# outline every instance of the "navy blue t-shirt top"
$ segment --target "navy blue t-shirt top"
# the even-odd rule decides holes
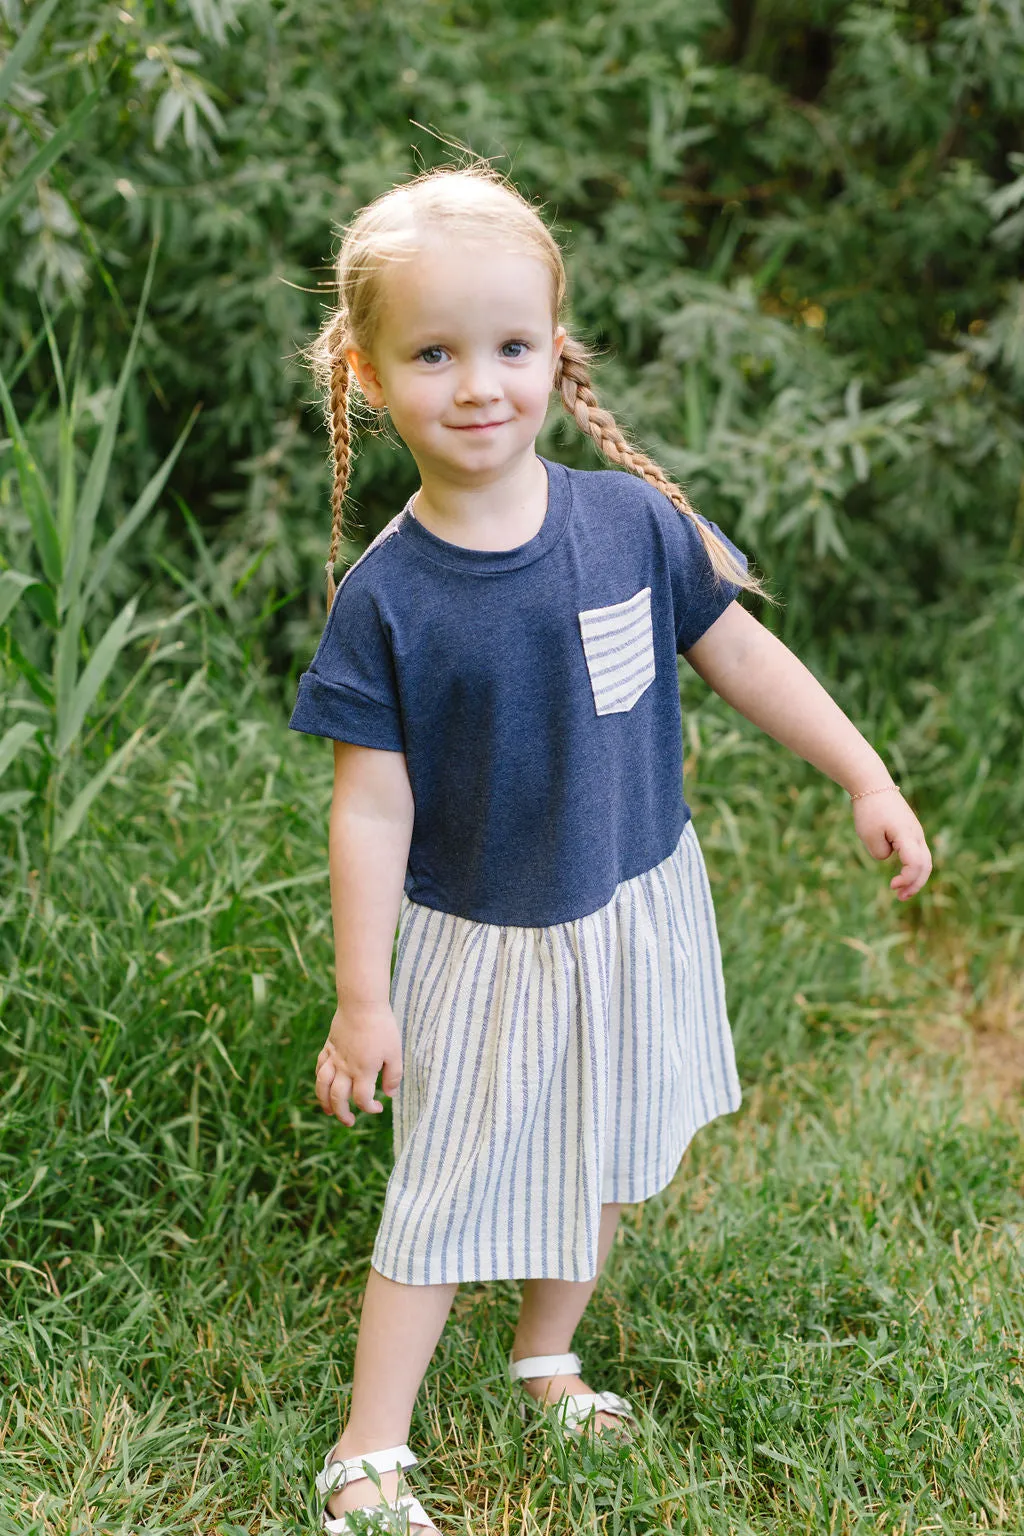
[[[387,525],[343,576],[310,667],[300,676],[291,729],[404,754],[416,809],[404,889],[412,901],[479,922],[540,928],[585,916],[607,904],[619,884],[652,868],[672,853],[690,816],[682,785],[682,735],[676,655],[692,647],[737,595],[737,587],[717,580],[696,528],[656,489],[625,471],[579,471],[542,459],[549,479],[545,520],[535,537],[512,550],[484,551],[453,544],[428,531],[407,507]]]

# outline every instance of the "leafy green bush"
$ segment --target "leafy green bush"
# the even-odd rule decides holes
[[[554,218],[568,245],[576,326],[605,352],[603,392],[633,430],[690,484],[699,504],[751,548],[788,598],[793,626],[866,626],[944,592],[971,560],[1000,558],[1013,538],[1024,458],[1020,410],[1024,388],[1020,262],[1024,166],[1015,152],[1024,97],[1024,17],[1010,0],[907,6],[778,0],[728,8],[711,0],[606,0],[561,6],[308,0],[148,0],[96,10],[74,0],[44,29],[42,49],[3,122],[5,176],[12,177],[90,89],[104,89],[71,155],[50,171],[0,238],[3,279],[0,360],[8,371],[40,324],[34,289],[60,305],[59,335],[82,315],[88,389],[102,392],[117,375],[156,217],[164,217],[164,247],[145,336],[146,373],[130,383],[124,401],[134,449],[115,468],[123,502],[134,498],[172,446],[198,398],[204,409],[172,481],[208,531],[229,586],[261,558],[246,597],[255,606],[275,591],[307,591],[276,640],[285,657],[305,649],[322,619],[319,577],[327,526],[326,442],[295,355],[317,322],[335,224],[416,166],[449,158],[446,137],[496,159]],[[372,437],[361,444],[354,491],[368,535],[390,515],[412,483],[407,457]],[[42,349],[21,375],[19,411],[42,435],[55,393],[52,370]],[[542,446],[584,465],[590,451],[554,416]],[[125,569],[109,585],[110,607],[123,602],[133,576]],[[12,40],[23,23],[11,1],[4,12]]]

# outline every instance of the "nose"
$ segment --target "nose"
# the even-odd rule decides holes
[[[492,360],[482,358],[467,358],[460,370],[454,398],[456,403],[470,405],[492,402],[502,397],[502,389]]]

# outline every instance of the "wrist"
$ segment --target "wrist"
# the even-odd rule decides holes
[[[890,782],[858,790],[857,792],[848,791],[852,803],[872,795],[894,792],[900,794],[899,786],[890,780]]]
[[[835,775],[836,779],[853,801],[870,794],[883,792],[897,787],[892,772],[879,753],[868,742],[861,740],[861,751],[851,755],[851,759],[844,765],[844,771]]]
[[[390,1013],[390,1002],[389,989],[379,993],[360,991],[354,993],[344,988],[337,988],[337,1007],[349,1020],[364,1019],[369,1021],[381,1015]]]

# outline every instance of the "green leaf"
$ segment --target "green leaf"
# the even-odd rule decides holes
[[[48,711],[52,711],[54,704],[54,692],[48,680],[24,654],[18,645],[13,633],[9,631],[6,637],[7,659],[13,664],[26,680],[33,692],[46,707]]]
[[[59,0],[46,0],[35,10],[16,44],[0,68],[0,104],[6,101],[12,85],[26,60],[34,49],[45,25]]]
[[[8,1214],[20,1206],[29,1199],[31,1195],[49,1172],[49,1164],[42,1163],[35,1166],[29,1188],[15,1199],[8,1201],[0,1212],[0,1223],[4,1220]]]
[[[20,721],[11,727],[0,740],[0,776],[4,773],[19,753],[35,735],[38,727],[28,722]]]
[[[74,837],[85,815],[96,796],[116,771],[126,762],[144,734],[145,727],[139,727],[120,748],[115,751],[100,770],[77,795],[66,812],[61,816],[55,827],[51,851],[56,854]]]
[[[211,598],[223,606],[232,623],[240,623],[241,616],[236,602],[210,551],[209,546],[193,513],[180,496],[174,497],[189,530],[199,558],[199,563],[208,583]]]
[[[172,86],[167,89],[160,99],[154,115],[154,146],[158,151],[163,148],[184,108],[187,100],[185,94]]]
[[[696,361],[688,358],[684,372],[684,395],[686,411],[687,433],[687,446],[693,451],[701,451],[705,445],[705,415],[702,383]]]
[[[63,756],[79,734],[86,715],[121,651],[128,641],[130,626],[134,617],[137,599],[132,597],[105,632],[65,705],[63,696],[58,695],[58,721],[55,752],[58,757]]]
[[[77,388],[69,400],[64,366],[45,301],[40,294],[49,351],[58,388],[59,401],[58,418],[58,484],[56,517],[58,536],[63,559],[70,547],[74,516],[76,489],[76,469],[75,428],[77,416]]]
[[[71,550],[59,599],[59,610],[63,613],[71,606],[78,594],[92,542],[95,522],[104,491],[119,424],[122,405],[127,384],[134,367],[135,357],[153,278],[159,242],[158,236],[153,241],[133,331],[116,385],[108,400],[102,428],[91,459],[76,510]]]
[[[0,624],[4,623],[23,596],[31,592],[34,597],[33,606],[43,619],[53,628],[57,624],[56,609],[52,589],[39,579],[27,574],[12,570],[0,572]]]
[[[46,320],[26,345],[23,341],[20,356],[10,375],[8,382],[10,388],[14,387],[48,335],[48,326]],[[54,319],[62,314],[68,303],[67,297],[55,312]]]
[[[5,224],[39,179],[77,136],[80,128],[91,113],[100,97],[101,88],[97,87],[80,102],[47,142],[34,155],[0,199],[0,229]]]
[[[12,448],[23,507],[32,529],[38,555],[45,574],[55,588],[61,581],[62,561],[56,524],[45,485],[16,413],[13,402],[2,374],[0,374],[0,398],[8,431],[12,440]]]
[[[20,808],[27,802],[34,798],[34,792],[30,790],[18,790],[0,794],[0,816],[6,815]]]
[[[62,617],[57,636],[53,662],[53,677],[56,720],[58,724],[68,716],[72,697],[78,676],[79,647],[81,634],[81,601],[77,596]]]
[[[95,592],[99,590],[117,552],[149,513],[162,491],[172,468],[197,418],[201,407],[197,405],[193,410],[186,424],[166,458],[150,479],[125,518],[116,528],[101,553],[84,592],[83,600],[87,605]]]
[[[999,188],[985,199],[987,209],[994,219],[999,220],[1013,209],[1024,203],[1024,156],[1011,153],[1008,159],[1023,173],[1013,181]]]

